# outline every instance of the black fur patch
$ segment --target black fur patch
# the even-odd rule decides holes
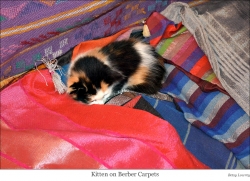
[[[114,42],[110,44],[109,44],[101,49],[101,52],[108,56],[109,57],[108,61],[109,61],[112,67],[115,67],[113,68],[122,72],[122,73],[125,77],[129,77],[131,75],[136,71],[138,67],[141,62],[141,58],[139,54],[133,46],[134,42],[132,41],[123,40],[121,41]]]

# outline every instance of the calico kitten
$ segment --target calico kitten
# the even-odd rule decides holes
[[[103,47],[93,49],[78,55],[75,60],[71,61],[70,66],[68,71],[67,92],[72,98],[87,104],[104,104],[103,97],[108,97],[114,93],[125,89],[148,94],[154,94],[160,89],[166,72],[162,58],[157,54],[151,46],[137,39],[129,39],[127,40],[115,41]],[[59,64],[69,59],[72,55],[73,48],[64,55],[58,58]]]

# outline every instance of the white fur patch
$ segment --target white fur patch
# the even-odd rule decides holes
[[[157,61],[157,59],[153,56],[151,52],[152,52],[152,49],[150,45],[140,42],[136,42],[134,45],[134,47],[140,55],[142,59],[142,65],[148,67],[150,67],[153,63]]]
[[[91,98],[92,102],[90,103],[91,105],[94,104],[104,104],[104,99],[105,97],[109,97],[112,93],[112,86],[111,86],[104,92],[100,89],[101,90],[97,90],[97,94],[92,97]]]

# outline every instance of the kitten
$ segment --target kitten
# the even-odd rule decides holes
[[[106,46],[93,49],[78,55],[75,60],[71,61],[72,52],[73,48],[65,54],[57,59],[60,64],[70,61],[70,64],[68,72],[67,89],[67,93],[74,99],[87,104],[104,104],[104,97],[108,97],[114,93],[125,89],[148,94],[156,94],[162,85],[166,71],[164,67],[163,59],[158,55],[150,45],[136,39],[131,39],[112,42]]]

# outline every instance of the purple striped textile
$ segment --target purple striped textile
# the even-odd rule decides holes
[[[154,11],[161,11],[169,4],[176,0],[159,0],[121,1],[123,0],[113,1],[106,0],[100,1],[80,1],[60,0],[45,1],[43,0],[33,1],[1,1],[0,22],[1,20],[1,80],[20,73],[35,67],[35,65],[40,64],[39,60],[44,56],[56,57],[67,51],[67,50],[83,41],[102,37],[110,35],[130,25],[139,23],[150,15]]]

